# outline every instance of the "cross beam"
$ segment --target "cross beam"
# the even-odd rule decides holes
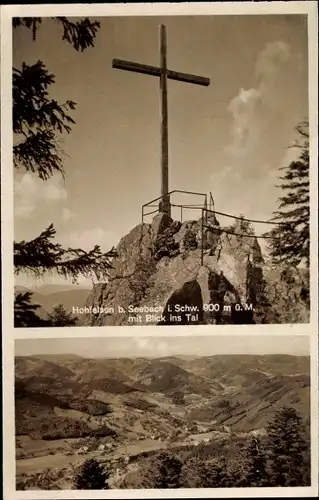
[[[117,59],[113,59],[113,68],[143,74],[160,77],[161,73],[161,69],[158,67],[136,63],[125,60]],[[205,86],[209,86],[210,82],[209,78],[189,74],[180,72],[173,71],[168,69],[167,72],[167,78],[173,80]]]
[[[203,86],[207,86],[211,83],[209,78],[174,71],[167,69],[167,54],[166,27],[161,24],[159,29],[160,41],[160,67],[151,66],[142,64],[119,59],[113,59],[113,68],[159,77],[160,79],[161,101],[161,202],[159,208],[160,212],[171,215],[171,206],[169,196],[169,192],[168,153],[168,116],[167,93],[167,79],[179,81]]]

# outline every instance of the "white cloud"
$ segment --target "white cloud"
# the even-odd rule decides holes
[[[231,101],[228,107],[233,116],[233,126],[232,130],[233,142],[226,150],[236,156],[240,156],[244,154],[250,143],[256,139],[258,135],[256,129],[256,117],[260,108],[262,95],[260,91],[253,88],[248,90],[240,89],[239,93]]]
[[[268,78],[273,76],[277,71],[291,56],[291,51],[289,46],[285,43],[281,41],[275,41],[277,42],[268,43],[263,50],[259,53],[256,64],[256,74],[263,79]]]
[[[76,248],[80,248],[88,251],[96,245],[100,246],[102,251],[107,251],[118,244],[119,239],[115,233],[110,232],[98,227],[93,228],[81,231],[73,231],[63,234],[59,235],[59,242],[65,246]]]
[[[15,180],[14,189],[14,195],[15,199],[14,201],[15,215],[20,218],[27,218],[31,216],[38,206],[45,204],[57,203],[66,200],[67,196],[67,192],[65,188],[62,184],[62,178],[59,176],[53,176],[50,180],[43,181],[30,173],[25,173],[21,178]]]
[[[161,357],[167,356],[169,351],[167,342],[158,339],[153,337],[137,337],[134,341],[139,351],[143,352],[141,355]]]
[[[240,158],[247,156],[251,151],[255,149],[271,122],[272,118],[269,111],[272,106],[277,107],[279,102],[283,103],[285,99],[285,88],[283,84],[283,76],[286,71],[286,64],[291,57],[290,47],[285,43],[281,41],[277,41],[272,43],[267,44],[262,51],[258,54],[255,69],[255,74],[259,81],[258,87],[247,90],[240,89],[238,93],[230,102],[228,108],[231,113],[233,118],[233,122],[231,130],[232,140],[231,144],[226,147],[226,151],[235,157]]]
[[[64,207],[62,211],[62,220],[63,222],[67,222],[75,217],[75,215],[71,210],[66,207]]]
[[[63,200],[67,198],[67,193],[65,189],[61,186],[56,184],[50,183],[44,188],[44,199],[48,202],[53,202]]]

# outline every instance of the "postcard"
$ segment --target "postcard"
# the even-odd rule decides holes
[[[3,379],[4,500],[52,500],[124,498],[196,498],[318,497],[318,233],[317,222],[318,200],[318,15],[315,2],[260,2],[22,5],[1,7],[1,151]]]

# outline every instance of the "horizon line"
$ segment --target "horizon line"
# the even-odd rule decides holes
[[[218,353],[206,355],[174,353],[165,355],[153,355],[155,356],[149,355],[119,356],[83,356],[76,353],[68,352],[54,353],[46,352],[41,353],[29,354],[23,355],[21,354],[15,355],[15,358],[35,357],[44,356],[72,356],[84,359],[140,359],[144,358],[153,359],[159,359],[176,357],[177,358],[187,357],[200,358],[207,358],[221,356],[279,356],[302,357],[309,357],[310,359],[310,354],[296,354],[279,352],[275,353],[235,353],[237,352],[229,353]]]

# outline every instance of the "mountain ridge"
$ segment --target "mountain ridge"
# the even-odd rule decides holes
[[[52,312],[53,308],[61,303],[68,313],[73,313],[73,307],[83,307],[91,290],[87,289],[78,289],[66,288],[68,289],[54,292],[41,293],[41,287],[33,289],[27,288],[19,285],[14,287],[15,296],[20,293],[31,293],[31,297],[30,300],[31,304],[36,304],[40,306],[35,313],[43,319],[47,318],[48,314]]]
[[[229,423],[234,423],[237,411],[252,414],[254,408],[260,408],[251,418],[256,421],[264,421],[268,413],[257,418],[258,412],[262,412],[265,406],[296,403],[304,415],[307,411],[310,384],[309,357],[303,356],[245,355],[246,363],[235,363],[232,355],[217,356],[214,364],[210,363],[216,356],[208,356],[191,360],[182,360],[182,367],[160,359],[150,360],[144,358],[128,359],[111,359],[99,360],[76,357],[72,358],[62,356],[59,361],[54,362],[31,356],[20,356],[16,358],[16,384],[24,384],[26,388],[25,393],[44,393],[57,399],[86,400],[94,394],[100,394],[102,403],[108,402],[113,408],[122,408],[123,397],[128,394],[141,400],[150,396],[167,408],[179,401],[176,411],[182,413],[186,411],[197,416],[208,408],[211,415]]]

